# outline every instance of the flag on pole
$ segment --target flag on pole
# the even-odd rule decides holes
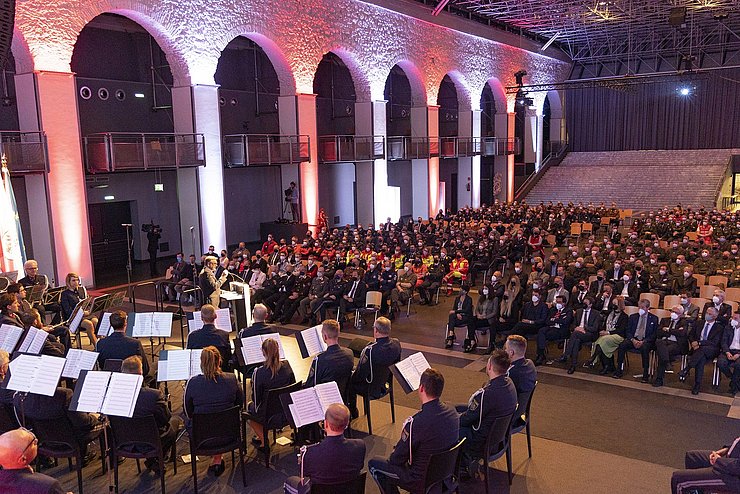
[[[2,168],[2,188],[0,191],[0,247],[0,271],[5,272],[16,271],[21,272],[26,258],[19,216],[10,178],[10,174],[7,165],[7,159],[4,153],[1,158]]]

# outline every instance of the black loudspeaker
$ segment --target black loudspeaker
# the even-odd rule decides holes
[[[732,158],[732,169],[734,174],[740,174],[740,155],[733,155]]]
[[[686,7],[675,7],[671,8],[668,21],[670,26],[680,26],[686,23],[686,14],[687,10]]]
[[[11,45],[13,33],[15,10],[15,0],[0,0],[0,68],[4,67]]]

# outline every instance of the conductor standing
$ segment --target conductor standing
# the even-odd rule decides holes
[[[147,248],[150,258],[150,276],[155,277],[159,276],[157,269],[157,254],[159,247],[159,240],[161,237],[161,229],[152,222],[151,225],[147,232],[148,248]]]

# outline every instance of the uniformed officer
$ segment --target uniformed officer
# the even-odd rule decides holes
[[[407,302],[412,297],[414,288],[417,281],[417,276],[411,269],[412,265],[411,262],[406,262],[403,268],[397,272],[397,282],[395,288],[392,289],[391,294],[391,307],[390,318],[393,319],[395,313],[398,309],[399,302],[403,304]]]
[[[382,293],[382,299],[380,312],[383,316],[388,313],[388,305],[392,291],[396,287],[397,279],[397,273],[393,268],[391,261],[385,260],[383,268],[383,272],[381,273],[379,289]]]
[[[322,322],[322,337],[327,346],[325,351],[315,356],[311,364],[304,387],[312,387],[316,385],[333,381],[337,383],[342,396],[346,398],[346,387],[351,376],[354,364],[354,359],[351,350],[340,347],[338,341],[340,330],[340,326],[337,321],[330,319]]]
[[[347,389],[347,404],[350,409],[353,418],[359,416],[356,404],[356,398],[358,394],[364,395],[368,393],[371,399],[376,399],[385,395],[388,389],[386,379],[379,378],[378,374],[387,375],[387,370],[389,366],[399,361],[401,353],[401,343],[396,339],[390,337],[391,323],[386,317],[378,317],[373,326],[373,332],[376,341],[367,345],[362,351],[357,365],[350,379],[350,384]]]
[[[460,423],[459,438],[467,438],[462,447],[463,460],[462,465],[463,473],[474,474],[473,469],[477,469],[478,459],[483,458],[485,444],[491,427],[497,417],[513,414],[517,406],[517,391],[507,372],[511,364],[510,358],[506,351],[498,349],[493,352],[487,361],[486,372],[490,381],[472,395],[467,405],[459,405],[455,408],[460,414]]]
[[[421,410],[404,422],[401,437],[388,459],[375,457],[369,461],[368,468],[383,494],[399,494],[399,488],[415,493],[424,491],[424,482],[428,464],[432,455],[446,450],[455,445],[458,440],[459,426],[458,412],[439,400],[444,387],[444,378],[439,371],[429,368],[422,373],[418,393],[422,403]]]

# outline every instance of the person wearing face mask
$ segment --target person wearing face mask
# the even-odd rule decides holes
[[[469,264],[468,260],[464,258],[462,252],[458,251],[455,257],[450,264],[448,273],[443,279],[443,283],[447,284],[448,294],[449,296],[452,292],[452,285],[454,281],[465,282],[469,268]]]
[[[521,314],[521,320],[515,324],[510,333],[526,337],[536,334],[540,328],[544,326],[548,317],[548,308],[539,290],[533,290],[529,299],[524,305]]]
[[[453,346],[456,338],[455,332],[455,328],[465,326],[469,327],[474,324],[473,309],[473,303],[472,299],[468,294],[469,288],[467,284],[463,283],[460,288],[458,296],[454,299],[452,308],[449,312],[447,327],[447,333],[445,341],[445,348],[450,350]]]
[[[689,338],[690,352],[687,367],[678,373],[679,381],[684,382],[693,368],[695,372],[695,379],[692,394],[697,395],[701,390],[704,368],[707,363],[711,363],[720,353],[720,348],[724,326],[717,320],[718,314],[717,308],[709,307],[705,312],[703,318],[698,320],[689,333],[688,340]]]
[[[606,279],[611,283],[615,284],[622,280],[622,276],[624,275],[624,270],[622,265],[622,261],[620,259],[616,259],[613,264],[611,268],[606,271]]]
[[[650,282],[650,293],[658,294],[662,300],[667,295],[673,293],[674,289],[675,279],[670,275],[666,264],[661,264],[658,271],[656,273],[652,278]]]
[[[740,262],[738,262],[736,267],[735,269],[728,278],[728,287],[740,287]]]
[[[735,269],[736,265],[735,261],[732,259],[729,251],[723,251],[720,259],[716,263],[716,274],[730,277]]]
[[[646,299],[641,299],[638,304],[639,309],[638,313],[630,315],[628,319],[628,325],[625,339],[619,346],[617,352],[617,368],[613,375],[613,377],[618,379],[622,377],[625,357],[627,351],[635,350],[641,353],[643,373],[641,381],[644,383],[649,383],[650,350],[654,349],[656,336],[659,323],[657,316],[649,312],[650,306],[650,301]]]
[[[691,327],[689,321],[683,317],[684,313],[684,309],[682,305],[677,305],[671,308],[671,317],[661,320],[656,341],[656,347],[655,349],[658,360],[658,364],[653,387],[660,387],[664,385],[664,377],[666,369],[677,356],[687,354],[689,350],[688,337],[688,333]]]
[[[477,330],[485,328],[491,330],[491,334],[490,338],[495,338],[494,327],[496,314],[498,313],[498,300],[493,298],[491,292],[490,285],[484,285],[481,290],[473,312],[474,324],[469,325],[467,329],[467,337],[463,345],[463,352],[468,353],[475,351],[477,344]]]
[[[582,257],[578,257],[573,265],[568,268],[568,275],[574,279],[579,280],[588,279],[589,274],[584,260]]]
[[[473,252],[471,257],[469,278],[471,286],[475,286],[478,273],[487,271],[491,263],[490,252],[486,245],[481,241],[478,246]]]
[[[564,285],[563,279],[559,276],[554,277],[554,288],[550,289],[548,293],[546,301],[548,305],[554,304],[557,297],[562,297],[567,305],[569,298],[569,294],[567,290]]]
[[[718,314],[716,320],[725,327],[728,323],[732,316],[732,305],[725,303],[725,291],[716,288],[713,292],[713,296],[711,300],[705,304],[702,310],[702,317],[704,317],[708,308],[713,307],[717,310]]]
[[[685,291],[679,291],[678,296],[679,294],[680,299],[679,301],[684,310],[683,314],[683,318],[687,319],[692,325],[695,321],[699,318],[700,309],[697,305],[692,302],[690,294]]]
[[[566,363],[570,358],[570,365],[567,371],[568,374],[574,374],[578,361],[578,355],[583,344],[595,341],[598,338],[601,325],[601,316],[598,311],[593,308],[594,299],[590,296],[586,296],[583,301],[581,308],[576,311],[569,337],[566,343],[564,353],[557,361],[561,363]]]
[[[320,300],[322,301],[318,304],[319,320],[322,321],[326,319],[326,311],[329,309],[335,309],[339,310],[340,301],[346,288],[347,282],[344,278],[344,273],[341,269],[337,269],[332,277],[329,281],[326,292]]]
[[[713,226],[709,224],[709,221],[705,218],[697,228],[696,232],[698,236],[698,240],[702,241],[703,239],[704,244],[708,245],[712,243],[712,237],[714,230]]]
[[[720,371],[730,379],[729,389],[729,393],[734,396],[740,391],[740,310],[735,311],[729,324],[726,326],[722,336],[720,348],[721,352],[717,359],[717,366]]]
[[[603,292],[606,285],[606,273],[604,269],[599,269],[596,275],[596,279],[589,283],[588,293],[595,298],[599,298]]]
[[[628,306],[633,306],[637,305],[639,292],[636,284],[632,279],[632,274],[630,270],[625,270],[621,280],[615,284],[614,292],[619,295],[625,297],[625,304]]]
[[[368,291],[378,291],[380,286],[380,282],[381,274],[382,270],[378,264],[376,259],[371,259],[368,264],[368,269],[364,273],[363,280]]]
[[[188,278],[188,271],[193,269],[184,261],[184,255],[181,251],[176,254],[176,260],[167,270],[165,277],[168,282],[173,284],[168,284],[164,286],[165,290],[163,301],[175,301],[177,298],[176,285],[182,280]]]
[[[628,324],[628,317],[624,310],[625,309],[624,298],[620,296],[614,298],[611,303],[611,309],[605,314],[604,321],[604,327],[600,329],[598,337],[592,346],[591,358],[589,362],[589,367],[594,368],[597,360],[601,362],[602,368],[599,374],[604,375],[612,373],[616,370],[614,363],[613,355],[625,338]]]
[[[546,325],[540,328],[537,335],[537,356],[535,361],[535,365],[542,365],[546,360],[546,350],[547,342],[561,340],[567,338],[570,327],[573,321],[573,314],[571,310],[566,307],[566,298],[562,295],[556,295],[554,303],[549,310]]]
[[[589,296],[587,280],[585,279],[580,279],[576,286],[573,289],[569,299],[571,302],[571,308],[576,311],[582,307],[587,296]]]
[[[433,294],[438,292],[441,285],[444,273],[443,268],[438,258],[435,258],[434,263],[428,267],[427,272],[423,279],[422,283],[418,286],[418,290],[421,305],[432,305],[436,304],[433,298]]]
[[[697,280],[693,275],[693,266],[687,264],[682,271],[680,277],[676,277],[675,290],[682,292],[686,292],[693,296],[698,292]]]
[[[383,265],[383,270],[380,276],[380,284],[379,289],[382,293],[382,298],[380,314],[384,316],[388,314],[388,306],[391,296],[392,291],[396,286],[398,277],[397,273],[393,268],[393,264],[389,261],[385,261]]]
[[[367,286],[363,280],[361,270],[356,269],[352,271],[350,280],[346,285],[339,303],[340,323],[345,323],[347,313],[353,312],[358,308],[365,307],[365,301],[367,290]]]
[[[700,274],[704,276],[708,276],[713,275],[716,271],[716,265],[714,259],[710,255],[709,250],[705,249],[701,253],[699,258],[695,259],[693,263],[694,271],[695,273]]]
[[[301,318],[300,324],[315,323],[315,317],[323,300],[325,294],[327,293],[329,285],[329,280],[325,275],[325,273],[323,265],[317,269],[317,275],[312,281],[307,296],[300,301],[298,308],[298,313]]]
[[[416,275],[411,268],[412,267],[411,262],[406,262],[403,267],[397,273],[397,279],[395,287],[391,291],[390,297],[391,305],[389,318],[392,320],[395,318],[395,314],[400,310],[399,304],[405,304],[410,300],[413,295],[413,291],[416,285],[417,279]]]

